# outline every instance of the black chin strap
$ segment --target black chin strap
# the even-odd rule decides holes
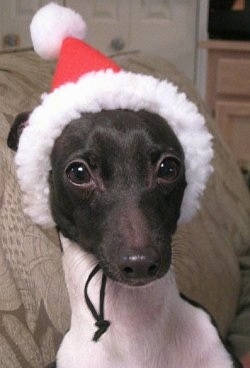
[[[110,325],[109,321],[104,319],[104,306],[105,290],[106,286],[107,278],[103,273],[102,278],[100,293],[100,299],[99,310],[100,310],[99,314],[98,314],[89,297],[87,292],[88,286],[92,278],[98,273],[101,268],[98,264],[92,271],[89,276],[87,280],[85,285],[84,292],[86,303],[94,318],[96,320],[95,325],[98,328],[93,337],[93,341],[97,342],[100,338],[107,330]]]

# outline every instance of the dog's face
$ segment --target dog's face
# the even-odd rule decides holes
[[[144,111],[115,110],[81,115],[80,119],[71,122],[56,141],[51,156],[51,170],[49,179],[51,198],[51,208],[54,219],[63,235],[78,243],[84,251],[92,253],[97,259],[106,275],[115,281],[133,286],[144,285],[165,275],[171,265],[171,238],[175,230],[180,211],[181,204],[186,183],[185,179],[184,156],[180,143],[166,121],[157,115]]]
[[[85,250],[94,254],[107,276],[117,281],[133,285],[141,285],[164,275],[169,268],[171,260],[171,236],[175,230],[185,186],[184,163],[183,151],[175,135],[163,119],[156,115],[143,111],[137,112],[116,110],[83,115],[80,119],[72,122],[66,127],[55,143],[51,157],[52,171],[50,176],[51,204],[53,215],[62,233],[78,243]]]

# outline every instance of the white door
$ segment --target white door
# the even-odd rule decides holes
[[[111,44],[117,40],[125,44],[121,47],[123,51],[129,48],[128,42],[128,38],[130,23],[129,14],[130,4],[130,0],[67,0],[67,6],[71,7],[81,14],[87,24],[87,35],[86,40],[93,46],[107,54],[114,52]]]
[[[49,2],[45,0],[0,0],[0,34],[1,38],[0,43],[0,50],[12,49],[13,48],[22,48],[31,47],[31,42],[29,30],[29,25],[34,14],[40,7]],[[58,0],[57,3],[63,3],[63,0]]]
[[[193,80],[194,76],[196,49],[196,18],[198,14],[197,7],[198,0],[66,0],[67,5],[74,8],[82,14],[88,26],[88,30],[87,41],[99,49],[108,54],[117,50],[125,52],[132,50],[139,50],[164,57],[172,62],[189,77]]]
[[[118,51],[126,52],[133,50],[139,50],[164,57],[172,62],[189,77],[193,80],[194,76],[196,49],[196,18],[198,14],[197,7],[198,0],[58,0],[57,3],[63,3],[81,13],[87,23],[88,29],[87,41],[94,46],[108,54]],[[29,25],[33,15],[38,8],[50,0],[0,0],[0,32],[1,40],[0,49],[24,47],[30,47]]]
[[[129,37],[130,48],[135,49],[140,49],[164,57],[172,62],[188,76],[193,79],[194,71],[196,47],[196,24],[197,4],[197,0],[141,0],[135,1],[131,0],[131,25]]]

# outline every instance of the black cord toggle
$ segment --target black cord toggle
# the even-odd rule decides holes
[[[104,333],[106,332],[110,325],[110,322],[107,320],[100,320],[95,323],[95,324],[98,328],[98,329],[95,333],[93,337],[93,341],[97,342]]]
[[[107,278],[103,273],[102,278],[100,293],[100,301],[99,310],[100,310],[99,314],[98,314],[89,297],[87,292],[88,286],[92,278],[98,273],[101,268],[98,264],[92,271],[89,276],[85,285],[84,293],[85,297],[86,303],[92,314],[95,320],[96,320],[95,325],[98,329],[95,333],[93,337],[93,341],[97,342],[104,333],[106,332],[110,325],[109,321],[104,319],[104,308],[105,290],[106,286]]]

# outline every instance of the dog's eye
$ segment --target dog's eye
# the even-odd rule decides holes
[[[71,162],[66,169],[66,175],[67,177],[73,184],[80,185],[86,184],[90,182],[91,176],[86,166],[81,162]]]
[[[173,157],[165,157],[160,163],[158,170],[158,178],[160,178],[166,181],[166,182],[170,182],[174,181],[178,177],[180,170],[180,164],[179,160]]]

